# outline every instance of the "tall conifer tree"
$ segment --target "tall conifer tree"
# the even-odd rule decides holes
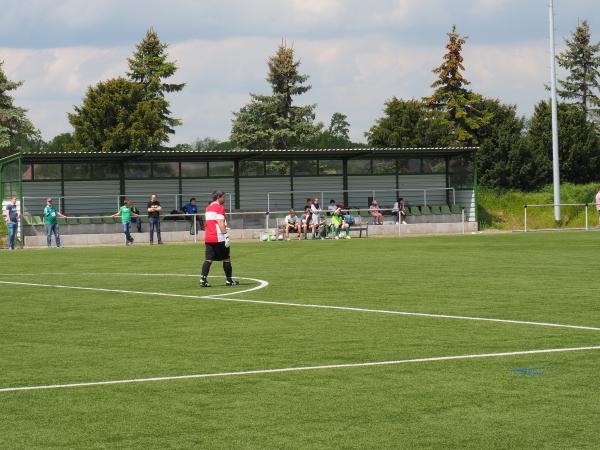
[[[293,104],[293,98],[305,93],[312,87],[305,84],[309,77],[299,72],[300,61],[294,61],[294,50],[283,42],[279,47],[276,54],[268,59],[268,65],[269,71],[267,79],[271,86],[272,95],[263,95],[251,94],[251,101],[234,114],[231,139],[236,145],[247,148],[274,148],[285,149],[299,146],[313,138],[319,130],[319,126],[314,124],[316,105],[297,106]]]
[[[431,87],[435,89],[433,95],[425,100],[428,106],[448,112],[450,121],[454,127],[454,138],[457,144],[464,145],[472,145],[478,143],[477,131],[491,121],[491,114],[481,110],[482,97],[466,88],[470,83],[463,75],[465,68],[463,64],[462,48],[467,38],[459,36],[455,25],[448,35],[447,53],[443,56],[443,63],[432,71],[439,76]]]
[[[179,92],[185,87],[185,83],[176,84],[164,82],[178,71],[175,62],[168,61],[167,49],[168,45],[161,42],[156,31],[150,27],[143,40],[137,46],[133,56],[128,61],[130,70],[127,74],[132,81],[142,84],[145,92],[144,99],[150,101],[155,100],[160,102],[161,116],[166,134],[173,134],[175,126],[181,125],[181,120],[172,118],[169,103],[165,98],[165,93]]]
[[[583,21],[573,33],[571,39],[565,39],[566,49],[557,56],[557,60],[560,66],[569,71],[566,80],[560,80],[559,96],[567,100],[573,100],[579,104],[586,114],[592,112],[597,114],[600,110],[600,60],[600,42],[591,44],[591,33],[587,21]]]

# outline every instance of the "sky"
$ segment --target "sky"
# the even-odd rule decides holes
[[[88,86],[127,73],[127,59],[151,26],[168,46],[168,52],[179,68],[172,81],[188,83],[182,92],[168,95],[174,117],[184,120],[169,143],[190,143],[205,136],[227,141],[231,128],[232,114],[248,102],[250,93],[269,94],[266,59],[274,53],[283,39],[293,47],[302,73],[308,74],[312,90],[296,99],[297,104],[317,103],[317,119],[327,124],[335,111],[348,115],[353,141],[365,142],[364,134],[381,116],[385,101],[394,96],[407,99],[429,96],[435,75],[430,71],[441,63],[449,31],[455,23],[460,34],[469,36],[464,49],[466,76],[475,92],[516,105],[521,115],[530,115],[536,102],[549,96],[543,85],[548,84],[550,65],[548,0],[147,0],[0,0],[0,60],[9,79],[25,82],[14,95],[16,104],[26,108],[45,140],[72,130],[66,115],[80,104]],[[588,20],[596,43],[600,38],[600,0],[554,0],[558,52],[581,20]]]

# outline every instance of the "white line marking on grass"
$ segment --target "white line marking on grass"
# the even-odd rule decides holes
[[[330,305],[306,304],[264,300],[237,299],[221,296],[237,294],[237,292],[232,293],[201,296],[197,295],[167,293],[101,288],[35,283],[8,281],[0,281],[0,284],[29,286],[36,287],[50,287],[66,289],[120,293],[142,295],[194,299],[203,299],[221,301],[282,306],[346,311],[357,312],[434,318],[447,319],[479,321],[549,327],[583,330],[600,331],[599,327],[586,326],[517,320],[463,316],[411,312],[339,306]],[[264,281],[256,279],[239,277],[237,278],[251,280],[259,282]]]
[[[232,372],[211,373],[160,377],[143,378],[74,383],[32,386],[12,387],[0,388],[0,392],[7,392],[65,388],[85,387],[107,385],[134,383],[140,383],[156,381],[167,381],[187,379],[220,377],[293,372],[328,369],[350,368],[395,365],[401,364],[469,359],[501,357],[538,354],[583,351],[600,350],[600,346],[583,347],[533,350],[496,353],[478,354],[410,359],[375,362],[354,363],[296,367]]]
[[[155,276],[184,277],[200,277],[196,274],[146,273],[102,273],[98,272],[92,273],[66,273],[68,272],[58,273],[43,272],[41,273],[34,273],[4,274],[0,272],[0,276],[11,276],[15,275],[22,276],[35,276],[42,275],[65,276],[124,276],[142,276],[146,277]],[[211,295],[211,297],[216,297],[241,294],[258,290],[268,286],[269,282],[260,279],[236,276],[235,279],[253,281],[259,284],[257,286],[239,291]],[[209,278],[222,278],[221,276],[213,275],[209,275]],[[158,295],[158,293],[151,293],[154,295]],[[125,291],[117,291],[120,292],[127,292]],[[64,288],[65,286],[59,286]]]
[[[395,315],[412,316],[434,318],[463,320],[482,321],[515,324],[564,328],[585,330],[600,331],[600,327],[583,326],[575,325],[540,322],[505,319],[449,315],[428,313],[406,312],[392,310],[388,310],[364,308],[329,305],[291,303],[265,300],[253,300],[228,298],[220,300],[270,304],[285,306],[290,306],[312,308],[326,309],[348,311],[372,313]],[[203,298],[212,299],[213,296],[206,296]],[[214,298],[216,300],[220,299]]]

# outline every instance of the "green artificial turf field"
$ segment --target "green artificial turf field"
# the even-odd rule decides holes
[[[226,296],[219,295],[259,287],[258,281],[244,279],[238,288],[224,288],[220,263],[212,266],[212,289],[200,289],[196,282],[204,248],[200,245],[139,246],[112,248],[32,250],[0,253],[0,282],[0,290],[0,389],[165,377],[161,380],[32,390],[0,390],[0,448],[597,448],[600,441],[600,349],[494,356],[488,354],[600,346],[599,232],[545,234],[255,243],[235,243],[232,249],[234,274],[270,283],[262,289]],[[439,315],[489,318],[598,328],[590,329],[434,316]],[[488,356],[367,366],[355,364],[468,355]],[[224,373],[310,367],[325,365],[350,365],[297,371],[223,375]],[[219,374],[213,377],[168,379],[193,374]],[[431,316],[401,315],[392,312],[427,313]]]

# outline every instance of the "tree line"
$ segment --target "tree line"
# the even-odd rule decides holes
[[[446,48],[441,64],[435,68],[431,95],[418,99],[404,99],[393,97],[385,102],[382,115],[365,134],[368,147],[418,147],[479,146],[478,167],[480,185],[492,188],[532,190],[552,181],[551,109],[549,99],[539,100],[530,119],[518,115],[516,106],[485,97],[472,89],[470,81],[464,77],[465,67],[463,49],[468,40],[453,27],[449,33]],[[168,58],[168,45],[161,42],[155,30],[149,29],[128,60],[129,71],[123,76],[100,82],[88,88],[82,102],[67,116],[74,131],[58,135],[48,142],[42,140],[39,132],[27,117],[26,110],[15,105],[11,93],[23,84],[9,80],[0,65],[0,157],[16,151],[101,151],[108,152],[157,150],[163,148],[181,121],[173,117],[166,94],[181,92],[186,85],[167,82],[177,72],[177,65]],[[328,125],[316,121],[316,104],[301,105],[296,100],[310,89],[309,76],[301,72],[293,47],[283,41],[267,62],[267,80],[271,91],[269,95],[251,93],[249,102],[233,114],[230,138],[225,143],[206,137],[189,144],[178,144],[175,149],[197,150],[243,148],[251,149],[328,148],[344,148],[366,146],[350,141],[348,117],[339,111],[333,114]],[[565,42],[565,49],[556,59],[567,75],[559,83],[559,125],[561,177],[564,182],[583,183],[600,180],[600,43],[592,43],[590,26],[584,20]]]

